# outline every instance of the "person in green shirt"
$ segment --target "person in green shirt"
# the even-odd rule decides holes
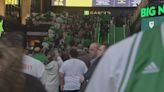
[[[46,55],[41,52],[41,47],[37,46],[34,48],[34,52],[33,57],[34,58],[40,61],[44,64],[46,64],[48,61],[48,57],[47,59]]]

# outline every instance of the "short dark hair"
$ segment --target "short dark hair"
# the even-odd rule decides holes
[[[72,58],[77,58],[78,57],[78,53],[76,49],[75,48],[71,48],[69,52],[69,53]]]
[[[24,48],[25,49],[27,44],[25,43],[27,43],[26,34],[25,32],[10,32],[12,33],[7,33],[0,38],[0,41],[7,45],[11,47],[15,47]]]

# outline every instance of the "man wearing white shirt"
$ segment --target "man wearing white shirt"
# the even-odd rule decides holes
[[[78,92],[80,88],[81,82],[81,76],[83,76],[87,71],[88,70],[84,62],[78,59],[77,60],[78,53],[76,49],[71,49],[70,51],[70,55],[71,59],[68,60],[63,63],[59,71],[60,73],[61,90],[65,92]]]

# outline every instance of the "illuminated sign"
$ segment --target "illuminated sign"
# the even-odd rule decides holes
[[[64,0],[52,0],[52,4],[55,6],[65,6],[65,4]]]
[[[129,0],[116,0],[116,6],[129,6],[129,3],[128,2]]]
[[[92,0],[66,0],[65,3],[66,1],[66,6],[76,6],[79,7],[77,6],[84,7],[92,7]]]
[[[87,10],[85,10],[84,12],[84,16],[85,14],[86,16],[90,14],[91,13]]]
[[[107,14],[111,15],[111,12],[109,11],[90,11],[90,15],[96,15]]]
[[[139,5],[141,1],[142,0],[52,0],[52,5],[55,6],[61,6],[76,7],[137,7],[137,5]]]
[[[18,0],[5,0],[5,4],[18,5]]]
[[[109,0],[96,0],[96,4],[94,5],[98,6],[101,5],[99,6],[103,5],[107,6],[111,4],[111,1]]]
[[[109,11],[91,11],[85,10],[84,13],[84,15],[99,15],[106,14],[111,15],[111,12]]]
[[[156,15],[160,16],[160,15],[164,14],[164,5],[162,6],[156,6],[158,7],[153,6],[144,8],[141,9],[141,14],[140,12],[141,16],[142,17],[152,17]]]

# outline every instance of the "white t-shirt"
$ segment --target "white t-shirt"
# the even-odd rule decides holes
[[[87,72],[88,69],[87,68],[84,62],[78,59],[70,59],[66,61],[62,64],[62,65],[59,71],[59,72],[64,74],[64,90],[79,90],[80,88],[80,76]]]
[[[29,56],[25,55],[24,54],[23,61],[24,67],[23,72],[29,74],[38,78],[41,79],[45,70],[45,68],[44,64],[43,64],[39,61]]]

